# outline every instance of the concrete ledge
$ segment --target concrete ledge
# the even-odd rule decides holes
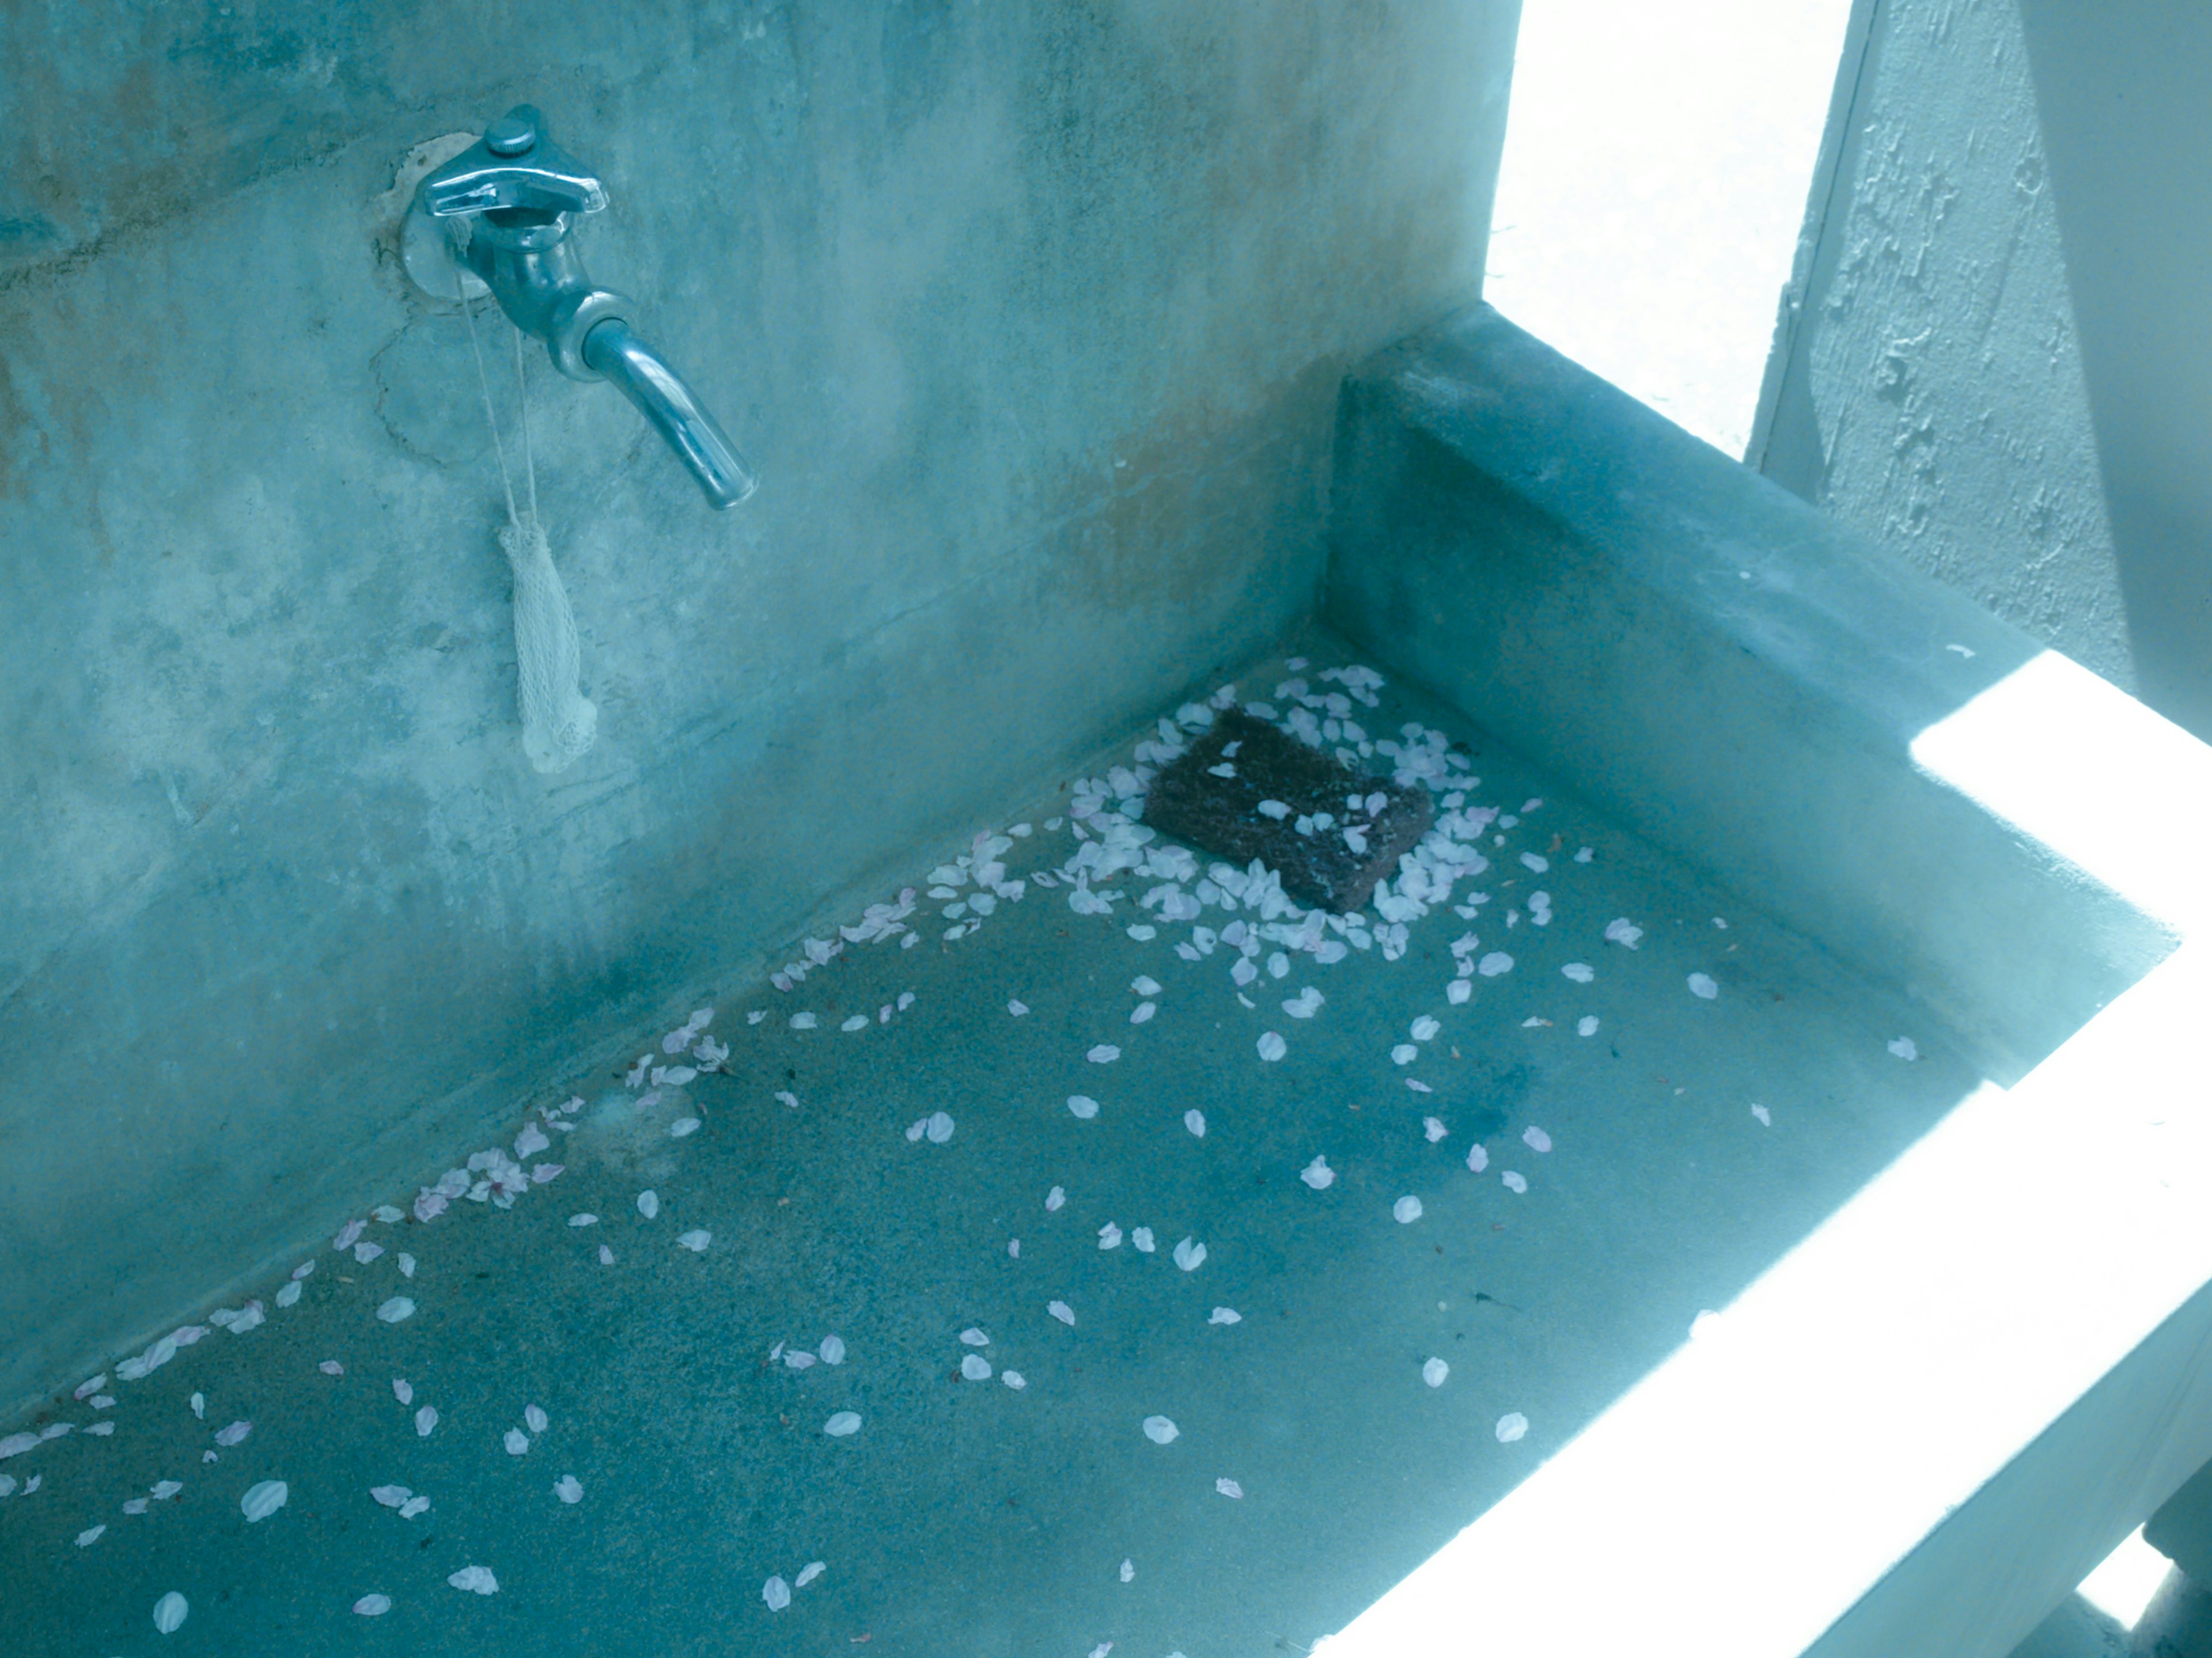
[[[1934,583],[1903,568],[1483,308],[1384,355],[1348,384],[1340,413],[1328,618],[1395,671],[1421,679],[1655,840],[1698,863],[1871,975],[1900,983],[1958,1031],[1992,1078],[1923,1139],[1549,1461],[1330,1643],[1331,1658],[1447,1652],[1999,1658],[2212,1453],[2212,1121],[2196,1034],[2212,997],[2203,849],[2212,821],[2212,750]]]
[[[1900,984],[1944,1018],[1993,1076],[2016,1078],[2170,949],[2173,935],[2055,849],[2002,822],[1911,758],[1915,738],[2038,656],[2034,643],[1946,587],[1880,555],[1840,527],[1482,307],[1376,357],[1347,383],[1340,409],[1327,619],[1532,756],[1574,776],[1588,796],[1877,977]]]

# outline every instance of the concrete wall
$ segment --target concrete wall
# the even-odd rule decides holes
[[[310,9],[18,4],[0,19],[0,1411],[150,1331],[381,1190],[398,1195],[621,1028],[780,958],[798,932],[1313,604],[1336,386],[1347,365],[1476,292],[1504,118],[1515,0],[1328,0],[1211,8],[1169,0],[425,8],[385,1]],[[391,258],[393,171],[410,148],[528,99],[606,179],[614,205],[584,233],[592,274],[640,297],[646,325],[761,468],[760,494],[718,517],[614,392],[534,374],[540,487],[580,621],[600,743],[573,772],[541,778],[520,753],[506,572],[491,537],[498,487],[459,321],[410,295]]]
[[[1816,188],[1793,331],[1786,321],[1752,463],[2203,735],[2212,735],[2212,309],[2203,299],[2212,251],[2212,10],[2179,0],[2113,6],[2088,0],[1875,0],[1865,59],[1838,96],[1842,144],[1832,185]]]

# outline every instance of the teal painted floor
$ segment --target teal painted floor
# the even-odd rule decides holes
[[[506,1209],[462,1197],[432,1221],[373,1219],[372,1205],[410,1209],[416,1188],[359,1193],[371,1261],[323,1246],[300,1295],[241,1335],[215,1329],[150,1374],[40,1418],[75,1430],[0,1463],[0,1645],[10,1653],[951,1653],[1215,1658],[1301,1650],[1345,1622],[1521,1479],[1978,1084],[1926,1016],[1577,804],[1534,767],[1402,687],[1352,711],[1371,740],[1414,720],[1444,730],[1468,763],[1463,803],[1509,814],[1480,837],[1489,866],[1409,921],[1401,959],[1374,940],[1328,965],[1265,944],[1241,987],[1231,944],[1186,961],[1189,921],[1131,937],[1163,875],[1121,872],[1109,914],[1082,914],[1037,878],[1076,857],[1070,787],[1041,793],[1001,857],[1024,889],[957,938],[916,854],[915,944],[857,941],[794,986],[723,1000],[704,1033],[730,1049],[723,1068],[655,1090],[618,1076],[549,1077],[534,1114],[585,1100],[526,1162],[563,1168]],[[1241,696],[1277,708],[1351,656],[1318,634],[1240,677]],[[1454,940],[1514,960],[1453,1004]],[[285,1506],[250,1524],[241,1497],[278,1479]],[[371,1497],[382,1485],[431,1499],[410,1519]],[[793,1370],[775,1353],[822,1353],[834,1334],[843,1361]],[[190,1612],[166,1637],[154,1611],[174,1590]],[[495,1594],[448,1586],[469,1566],[489,1569]],[[824,1568],[774,1609],[763,1586]],[[1309,1019],[1282,1006],[1310,985],[1326,998]],[[1643,929],[1633,950],[1605,937],[1616,917]],[[1337,1173],[1324,1190],[1299,1179],[1317,1156]],[[1194,1271],[1171,1258],[1184,1238],[1206,1246]],[[399,1323],[375,1315],[402,1294],[416,1309]],[[632,1050],[672,1065],[654,1029]],[[941,1111],[951,1138],[908,1132]],[[1212,906],[1200,926],[1258,918]]]

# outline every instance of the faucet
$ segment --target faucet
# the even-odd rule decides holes
[[[609,380],[629,398],[693,474],[713,508],[729,509],[750,495],[757,479],[741,454],[672,366],[631,331],[633,301],[592,283],[568,235],[576,218],[604,210],[607,200],[600,181],[549,140],[541,112],[525,103],[489,125],[474,144],[421,180],[402,236],[404,263],[418,284],[439,298],[473,298],[488,290],[519,330],[543,342],[554,365],[565,377],[581,381]]]

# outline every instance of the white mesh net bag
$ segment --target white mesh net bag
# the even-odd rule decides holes
[[[547,774],[565,770],[592,747],[596,737],[596,707],[580,690],[580,649],[574,616],[538,516],[534,465],[530,437],[521,334],[515,333],[515,360],[528,486],[528,519],[520,514],[505,459],[471,311],[465,294],[460,296],[507,501],[508,521],[496,534],[510,564],[523,750],[536,770]]]

